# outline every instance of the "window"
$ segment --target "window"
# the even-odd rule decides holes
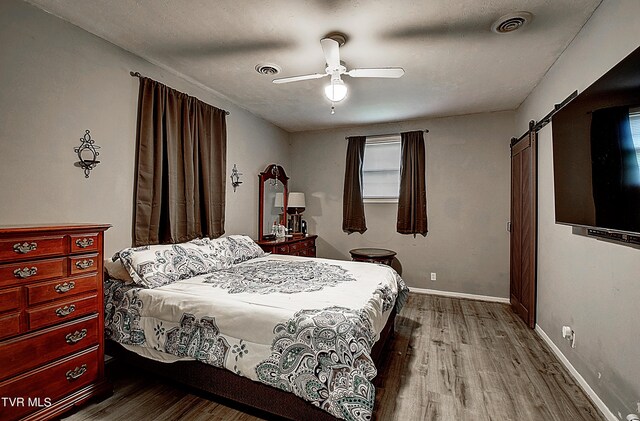
[[[396,136],[375,137],[367,138],[365,148],[363,167],[363,194],[365,203],[388,203],[398,203],[400,176],[401,148],[400,135]]]

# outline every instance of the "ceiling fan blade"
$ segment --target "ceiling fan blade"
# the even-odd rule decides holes
[[[340,68],[340,61],[339,46],[338,42],[330,38],[322,38],[321,43],[327,65],[331,70]]]
[[[316,73],[314,74],[302,75],[298,76],[286,77],[273,79],[271,83],[280,84],[287,83],[306,80],[314,79],[318,79],[329,75],[326,73]]]
[[[388,78],[398,78],[404,75],[405,71],[399,67],[388,67],[384,68],[369,68],[353,69],[345,73],[352,77],[365,77]]]

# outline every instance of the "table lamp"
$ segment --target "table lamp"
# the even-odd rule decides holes
[[[290,214],[289,226],[293,235],[297,236],[302,235],[301,222],[302,217],[301,213],[305,210],[305,194],[301,192],[291,192],[288,197],[287,208]]]

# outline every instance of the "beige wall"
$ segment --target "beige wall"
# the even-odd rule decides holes
[[[343,129],[297,133],[292,134],[291,190],[305,191],[307,199],[307,208],[304,215],[309,222],[310,232],[319,234],[318,253],[320,257],[348,259],[350,249],[358,247],[381,247],[395,250],[402,266],[403,276],[410,286],[508,298],[509,286],[509,259],[507,223],[509,219],[509,181],[510,175],[509,140],[513,133],[513,112],[503,112],[463,116]],[[362,235],[356,233],[348,235],[342,231],[342,201],[347,135],[371,135],[398,132],[426,128],[430,131],[425,136],[429,230],[427,237],[401,235],[395,232],[397,204],[365,204],[368,230]],[[437,281],[430,281],[430,272],[437,272]]]
[[[552,124],[539,132],[539,214],[538,313],[537,322],[616,416],[640,412],[640,250],[574,235],[570,227],[555,224],[552,157]],[[640,3],[636,0],[605,0],[576,38],[521,107],[517,115],[518,131],[523,132],[529,119],[539,119],[574,90],[582,91],[640,45]],[[561,326],[565,324],[571,325],[576,333],[576,349],[570,348],[569,343],[561,338]]]
[[[228,174],[235,162],[244,176],[236,194],[227,184],[226,232],[257,235],[257,175],[270,162],[288,163],[289,151],[288,133],[232,104],[220,97],[80,29],[21,1],[5,0],[0,3],[0,167],[0,224],[94,222],[109,223],[114,226],[106,234],[106,251],[110,253],[131,244],[131,235],[138,80],[130,76],[129,71],[134,70],[213,105],[231,111],[228,117]],[[73,150],[86,129],[90,130],[100,149],[100,163],[88,179],[73,164],[77,160]]]

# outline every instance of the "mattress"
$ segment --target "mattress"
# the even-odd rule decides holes
[[[269,255],[241,263],[230,268],[182,280],[153,289],[141,288],[110,279],[105,281],[105,335],[144,357],[166,362],[188,359],[227,369],[237,374],[295,394],[341,419],[370,419],[376,392],[371,381],[377,373],[370,354],[393,308],[399,311],[407,297],[408,289],[395,271],[387,266],[368,263],[279,255]]]

